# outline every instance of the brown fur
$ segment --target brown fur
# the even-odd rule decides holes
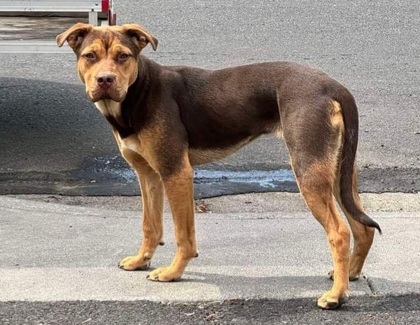
[[[173,281],[181,277],[191,258],[198,256],[195,233],[193,201],[193,165],[208,162],[225,157],[265,133],[275,133],[284,137],[298,185],[308,207],[325,230],[332,254],[334,267],[331,277],[334,281],[333,287],[318,300],[318,306],[327,309],[339,307],[347,298],[348,281],[359,277],[373,239],[374,227],[380,230],[378,224],[368,217],[364,211],[357,192],[357,174],[354,165],[357,146],[358,120],[357,108],[353,97],[345,87],[318,70],[289,62],[276,62],[256,64],[212,71],[197,68],[162,66],[139,54],[149,42],[155,50],[158,40],[141,26],[134,24],[110,27],[95,27],[84,24],[78,24],[56,37],[60,47],[66,40],[78,57],[78,73],[86,88],[86,93],[112,126],[115,138],[122,155],[135,171],[141,185],[143,205],[143,241],[137,255],[125,258],[119,264],[124,270],[147,269],[157,247],[162,241],[163,196],[165,191],[173,215],[177,249],[172,265],[152,271],[148,278],[155,281]],[[355,248],[350,256],[350,232],[341,217],[335,203],[334,196],[346,215],[355,239]]]

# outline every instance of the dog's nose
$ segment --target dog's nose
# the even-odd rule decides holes
[[[115,82],[116,76],[115,74],[109,73],[102,73],[97,76],[97,84],[102,88],[107,88],[111,87],[114,82]]]

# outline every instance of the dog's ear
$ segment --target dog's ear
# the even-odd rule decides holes
[[[75,53],[77,49],[81,44],[84,38],[87,34],[93,30],[93,26],[89,24],[81,23],[77,23],[64,32],[60,34],[56,37],[57,44],[60,48],[64,43],[66,40]]]
[[[124,24],[126,25],[122,25],[123,29],[123,33],[130,37],[139,48],[141,50],[149,43],[151,44],[152,48],[156,51],[158,43],[158,40],[149,32],[144,28],[141,26],[137,24]]]

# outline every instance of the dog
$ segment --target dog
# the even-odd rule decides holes
[[[149,44],[156,50],[159,42],[149,31],[137,24],[95,27],[88,24],[78,23],[56,37],[59,48],[66,42],[76,54],[78,75],[86,87],[86,94],[110,124],[121,154],[138,176],[141,189],[143,206],[143,240],[137,255],[123,258],[118,266],[125,270],[144,270],[149,268],[151,260],[163,236],[163,204],[165,191],[172,212],[177,248],[173,261],[169,266],[155,269],[148,276],[149,280],[165,282],[179,280],[190,260],[198,255],[194,221],[193,166],[224,158],[263,134],[275,133],[283,138],[288,149],[291,164],[300,192],[313,215],[324,227],[333,258],[332,288],[318,299],[317,304],[322,309],[337,309],[347,300],[349,281],[358,279],[374,238],[375,227],[381,232],[380,226],[365,213],[357,191],[357,172],[355,158],[358,140],[358,112],[354,98],[348,90],[338,82],[319,70],[290,62],[274,62],[253,64],[217,70],[209,70],[185,66],[163,66],[140,54],[143,48]],[[350,255],[350,231],[340,216],[335,199],[346,216],[354,237],[354,248]]]

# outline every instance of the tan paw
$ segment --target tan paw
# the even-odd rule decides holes
[[[150,266],[150,259],[145,259],[144,257],[134,256],[128,256],[120,261],[118,266],[122,269],[129,271],[140,270],[147,270]]]
[[[166,282],[177,281],[181,279],[182,274],[178,274],[177,272],[173,272],[169,267],[162,267],[164,268],[159,268],[149,273],[150,274],[146,277],[150,280],[153,281],[162,282]]]
[[[349,281],[355,281],[359,280],[359,279],[361,275],[359,274],[350,274],[349,277]],[[334,280],[334,270],[331,270],[328,274],[329,278],[332,280]]]
[[[327,291],[323,296],[319,298],[317,302],[317,306],[322,309],[326,309],[326,310],[339,308],[340,307],[345,303],[348,301],[349,297],[347,292],[343,294],[340,296],[331,292],[332,291]]]

